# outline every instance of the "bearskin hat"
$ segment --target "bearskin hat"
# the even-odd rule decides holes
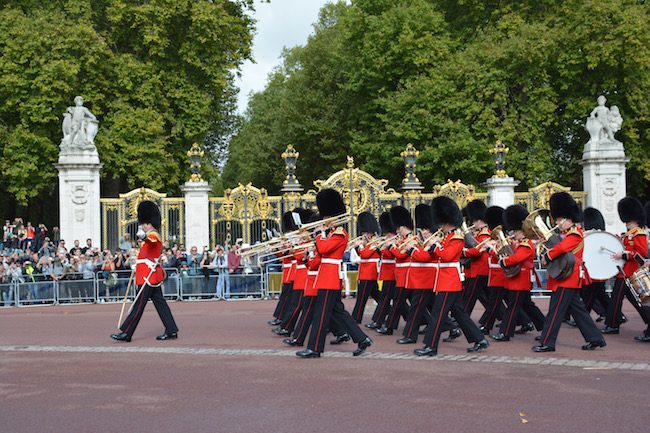
[[[156,230],[160,230],[161,224],[161,215],[159,207],[155,203],[151,201],[142,201],[138,206],[137,210],[137,214],[138,224],[148,223],[152,225]]]
[[[389,212],[385,211],[380,215],[379,222],[381,229],[381,231],[382,235],[386,235],[389,233],[395,233],[396,229],[394,225],[390,216]]]
[[[420,204],[415,207],[415,218],[416,228],[420,229],[424,229],[433,230],[433,225],[434,227],[431,211],[431,207],[426,204]]]
[[[557,192],[552,194],[549,200],[549,204],[551,217],[555,220],[559,218],[571,219],[572,221],[576,222],[580,220],[580,212],[579,207],[571,195],[566,192]]]
[[[485,220],[485,214],[487,207],[483,201],[477,199],[472,201],[467,204],[466,209],[466,214],[469,224],[471,224],[478,220]]]
[[[486,209],[485,216],[485,221],[491,230],[498,226],[503,225],[503,215],[504,209],[499,206],[491,206]]]
[[[454,200],[445,196],[434,197],[431,203],[431,211],[434,225],[450,224],[456,227],[461,227],[463,220],[460,209]]]
[[[295,208],[292,212],[298,214],[300,218],[300,225],[305,224],[309,222],[311,218],[314,213],[311,209]]]
[[[312,212],[312,216],[310,217],[308,222],[311,223],[319,221],[323,220],[322,219],[321,215],[318,213]]]
[[[298,230],[298,226],[293,218],[293,212],[289,211],[288,211],[282,214],[282,232],[284,233],[291,232],[295,230]]]
[[[508,231],[513,230],[522,230],[523,222],[529,214],[526,208],[521,205],[511,205],[506,208],[503,212],[503,225],[504,229]]]
[[[604,218],[602,214],[598,209],[591,207],[587,207],[583,212],[583,220],[584,218],[583,227],[586,230],[605,230],[606,228]]]
[[[625,197],[618,202],[618,210],[619,216],[622,222],[627,223],[633,221],[637,222],[640,226],[645,226],[646,222],[646,214],[645,210],[643,206],[639,200],[633,197]]]
[[[319,212],[323,218],[327,218],[341,215],[346,213],[346,208],[342,197],[340,193],[333,189],[323,189],[316,194],[316,202]]]
[[[396,229],[397,227],[403,226],[409,229],[413,230],[413,223],[410,212],[406,208],[402,206],[393,206],[389,211],[391,219]]]
[[[357,234],[366,233],[379,233],[380,229],[379,225],[376,219],[372,213],[367,211],[359,214],[357,220]]]

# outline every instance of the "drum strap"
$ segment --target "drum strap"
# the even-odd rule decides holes
[[[572,250],[572,252],[574,255],[576,254],[584,248],[584,238],[576,247],[576,248]]]

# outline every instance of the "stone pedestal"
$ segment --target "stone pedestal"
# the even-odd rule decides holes
[[[500,206],[505,208],[515,203],[515,188],[520,182],[511,177],[501,177],[493,176],[486,181],[486,187],[488,195],[488,206]]]
[[[100,178],[99,173],[102,167],[95,147],[88,149],[78,149],[61,152],[58,162],[55,166],[59,172],[59,210],[60,214],[59,223],[61,237],[68,245],[72,245],[75,240],[79,240],[82,246],[89,237],[95,247],[101,245],[100,191]]]
[[[601,211],[605,220],[607,231],[617,233],[625,231],[625,225],[620,221],[617,210],[618,201],[626,196],[626,164],[629,160],[625,155],[623,144],[619,141],[602,138],[596,139],[592,138],[585,146],[582,159],[578,162],[583,166],[583,174],[584,190],[587,194],[587,201],[586,205],[596,208]]]
[[[208,194],[211,189],[207,182],[194,182],[188,181],[181,188],[184,194],[185,202],[185,244],[188,250],[193,246],[197,247],[199,251],[202,251],[204,246],[213,247],[210,243],[210,228],[209,199]]]

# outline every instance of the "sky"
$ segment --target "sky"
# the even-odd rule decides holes
[[[255,17],[257,21],[257,30],[253,43],[253,56],[255,63],[247,61],[243,64],[241,71],[241,78],[235,82],[240,89],[238,97],[238,109],[241,114],[245,111],[249,93],[253,91],[260,91],[264,89],[268,73],[280,62],[280,56],[284,47],[291,47],[305,44],[309,35],[313,30],[312,24],[317,21],[319,9],[328,2],[325,0],[272,0],[269,4],[255,0]]]

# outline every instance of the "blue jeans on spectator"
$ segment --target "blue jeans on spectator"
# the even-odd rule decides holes
[[[216,294],[218,298],[223,296],[227,299],[230,298],[230,286],[229,275],[227,271],[221,270],[218,276]],[[224,284],[225,286],[225,294],[224,291]]]

